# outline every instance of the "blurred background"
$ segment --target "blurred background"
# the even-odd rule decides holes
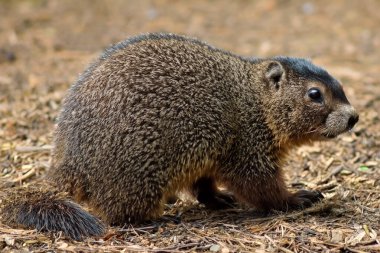
[[[375,93],[379,95],[380,37],[380,1],[375,0],[355,1],[338,0],[334,1],[277,0],[248,1],[211,0],[207,1],[142,0],[136,1],[112,0],[105,1],[89,0],[36,0],[24,1],[0,0],[0,138],[16,138],[28,134],[28,138],[45,138],[51,129],[65,91],[90,62],[107,46],[131,36],[148,32],[170,32],[197,37],[213,45],[241,55],[263,57],[277,55],[287,55],[311,58],[314,62],[323,66],[344,83],[346,92],[356,106],[363,107],[372,99]]]

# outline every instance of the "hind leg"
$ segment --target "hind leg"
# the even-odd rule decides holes
[[[217,188],[216,183],[214,179],[210,177],[202,177],[195,182],[192,186],[192,192],[199,202],[203,204],[208,208],[213,209],[221,209],[234,207],[236,203],[235,198],[231,193],[221,191]]]
[[[121,225],[133,223],[137,223],[158,218],[162,215],[164,207],[164,199],[162,190],[154,185],[134,185],[136,191],[114,191],[110,194],[96,195],[96,197],[91,198],[90,205],[108,224],[115,225]]]

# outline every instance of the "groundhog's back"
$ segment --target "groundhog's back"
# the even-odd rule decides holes
[[[183,187],[197,178],[212,171],[221,156],[226,153],[238,126],[236,100],[236,93],[242,93],[248,79],[243,73],[249,73],[250,63],[240,58],[197,42],[173,38],[138,41],[130,44],[121,44],[108,51],[83,74],[70,90],[63,105],[56,132],[52,166],[50,176],[79,200],[102,201],[99,196],[117,199],[127,194],[137,202],[141,201],[141,192],[152,192],[152,200],[157,198],[153,193],[165,188],[167,192],[172,192],[174,188]],[[155,180],[157,189],[146,189],[146,180]],[[144,196],[145,201],[149,203],[149,197]]]

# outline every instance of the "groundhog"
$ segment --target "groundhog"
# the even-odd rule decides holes
[[[358,115],[347,99],[340,83],[325,70],[302,58],[276,57],[263,59],[242,57],[213,47],[196,39],[170,34],[148,34],[128,39],[109,48],[83,73],[69,91],[63,105],[55,132],[51,167],[48,173],[49,184],[37,185],[10,191],[2,203],[2,220],[9,224],[50,231],[61,231],[70,238],[80,240],[87,236],[101,235],[105,230],[104,221],[108,224],[122,224],[154,219],[162,215],[164,203],[179,191],[187,190],[208,208],[216,209],[230,207],[237,200],[263,210],[289,210],[307,208],[324,197],[320,192],[303,190],[293,193],[289,192],[284,181],[282,168],[287,154],[293,148],[306,143],[333,138],[353,128],[358,120]],[[86,202],[96,216],[92,216],[73,201]],[[228,193],[219,190],[218,185],[223,185]]]

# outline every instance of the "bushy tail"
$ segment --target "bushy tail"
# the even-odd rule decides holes
[[[61,232],[66,236],[76,240],[83,240],[83,238],[91,236],[99,236],[105,233],[105,227],[100,220],[81,208],[79,205],[69,200],[66,195],[51,187],[44,184],[40,184],[34,186],[5,189],[1,189],[0,196],[0,219],[3,223],[13,227],[20,227],[36,229],[40,231],[57,232]]]

